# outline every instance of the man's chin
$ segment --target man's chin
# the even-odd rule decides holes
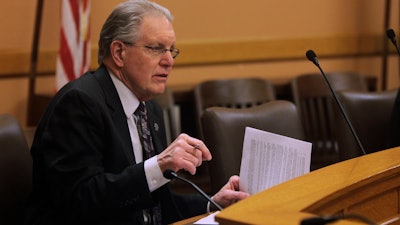
[[[165,85],[159,85],[157,88],[153,89],[152,94],[154,97],[160,96],[160,95],[164,94],[166,88]]]

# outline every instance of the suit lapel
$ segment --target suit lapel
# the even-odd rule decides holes
[[[96,72],[94,75],[99,82],[104,92],[105,97],[105,101],[109,108],[112,119],[116,127],[121,138],[121,143],[124,147],[124,151],[127,156],[132,163],[136,163],[134,156],[133,149],[128,126],[125,113],[124,112],[122,104],[120,100],[116,89],[107,70],[103,64]],[[165,129],[162,110],[159,108],[155,107],[155,103],[151,101],[146,102],[146,106],[148,114],[148,121],[153,140],[154,147],[157,155],[167,147]]]
[[[117,131],[119,137],[121,137],[120,143],[123,145],[123,149],[129,160],[132,164],[136,163],[134,156],[132,144],[126,117],[122,104],[120,100],[116,89],[107,70],[103,64],[96,72],[94,75],[100,84],[104,92],[105,97],[105,101],[109,109],[110,114]]]

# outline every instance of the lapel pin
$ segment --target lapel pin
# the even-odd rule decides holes
[[[159,125],[156,123],[154,123],[154,127],[155,131],[159,131]]]

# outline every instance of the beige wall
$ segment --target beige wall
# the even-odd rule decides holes
[[[176,46],[181,47],[182,53],[176,61],[176,65],[168,84],[174,89],[189,89],[202,80],[230,77],[256,76],[271,79],[277,82],[285,81],[301,73],[310,72],[318,71],[304,56],[305,50],[312,49],[320,56],[320,62],[326,71],[345,70],[357,71],[378,76],[381,72],[381,60],[377,53],[381,48],[384,37],[384,0],[308,0],[304,1],[286,0],[254,0],[246,1],[218,0],[161,0],[157,2],[169,8],[175,16],[174,25],[178,40]],[[31,48],[36,1],[32,0],[14,0],[4,2],[0,10],[0,27],[2,31],[0,38],[0,113],[10,113],[17,116],[24,125],[26,119],[27,107],[28,81],[26,77],[4,79],[4,75],[29,72],[29,56]],[[40,46],[39,71],[54,70],[55,65],[54,60],[58,47],[60,0],[45,0]],[[97,38],[102,24],[112,8],[122,0],[92,0],[91,29],[93,53],[93,61],[95,61]],[[398,87],[398,59],[391,55],[389,63],[389,87]],[[45,77],[38,80],[37,92],[52,92],[54,88],[54,77]],[[398,10],[399,6],[398,1],[393,0],[390,25],[397,31],[399,26]],[[366,54],[375,56],[351,57],[355,54]],[[344,54],[348,56],[344,58],[336,56]],[[97,66],[93,62],[92,67]]]
[[[246,1],[218,0],[194,0],[188,1],[162,0],[157,2],[170,8],[175,17],[174,25],[179,40],[184,41],[189,40],[247,38],[267,37],[272,39],[283,38],[296,38],[320,36],[329,36],[383,32],[383,24],[384,0],[309,0],[305,1],[285,0],[254,0]],[[17,50],[30,50],[36,4],[36,0],[14,0],[4,2],[0,10],[0,26],[4,32],[1,38],[0,49]],[[58,45],[58,33],[60,0],[44,0],[43,25],[41,43],[41,49],[55,49]],[[123,0],[92,0],[92,12],[91,17],[93,42],[95,46],[100,28],[106,17],[116,4]],[[393,1],[392,24],[398,20],[397,1]]]

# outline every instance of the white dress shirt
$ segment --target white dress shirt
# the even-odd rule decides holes
[[[141,143],[138,131],[136,124],[136,117],[134,113],[139,105],[139,101],[135,95],[113,74],[109,71],[112,80],[117,91],[123,107],[126,116],[134,152],[136,163],[139,163],[143,161],[143,152]],[[157,156],[153,156],[144,162],[144,168],[147,181],[149,188],[151,192],[157,189],[170,181],[164,177],[162,172],[158,164],[157,160]]]

